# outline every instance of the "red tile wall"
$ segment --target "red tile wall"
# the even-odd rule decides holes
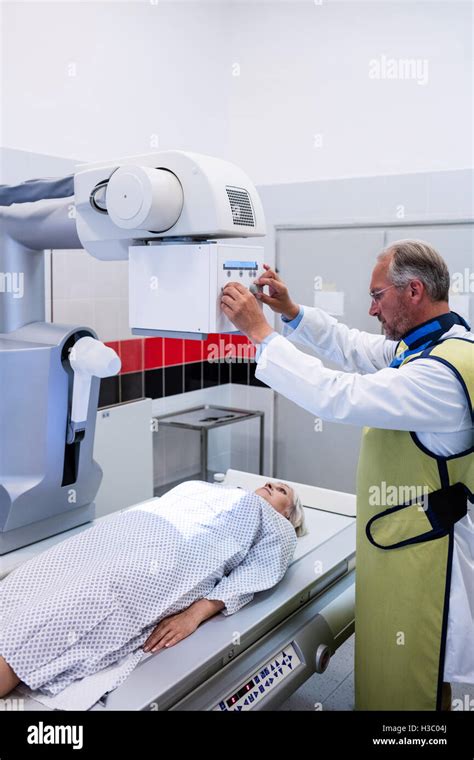
[[[122,363],[121,374],[200,361],[206,361],[210,358],[245,358],[252,360],[255,355],[255,347],[244,335],[210,334],[206,340],[202,341],[184,339],[153,337],[110,342],[106,344],[115,350],[121,358]]]

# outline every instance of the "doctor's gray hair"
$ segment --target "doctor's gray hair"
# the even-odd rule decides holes
[[[304,536],[309,532],[306,526],[305,519],[305,515],[303,505],[299,496],[292,487],[293,503],[292,510],[288,519],[294,527],[296,534],[298,538]]]
[[[448,301],[448,296],[450,284],[450,277],[448,268],[443,258],[431,245],[424,241],[413,239],[403,239],[392,243],[380,253],[377,259],[382,260],[391,255],[388,273],[389,280],[397,287],[403,288],[412,280],[416,279],[422,281],[429,296],[433,302]]]

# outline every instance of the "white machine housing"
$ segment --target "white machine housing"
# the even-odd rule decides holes
[[[247,287],[251,286],[263,264],[263,250],[262,246],[234,245],[211,242],[186,244],[160,244],[131,246],[129,250],[129,320],[133,333],[150,335],[154,330],[161,335],[192,337],[204,336],[210,333],[231,333],[237,330],[220,309],[220,297],[222,289],[228,281],[237,281]]]
[[[128,259],[128,247],[138,241],[177,238],[200,240],[261,236],[265,235],[263,208],[257,192],[249,177],[238,167],[228,162],[212,157],[179,151],[167,151],[159,153],[122,158],[114,161],[78,165],[74,180],[77,232],[84,247],[91,255],[104,260]],[[159,205],[171,211],[171,219],[163,215],[164,228],[158,229],[148,226],[160,222]],[[115,172],[119,173],[120,183],[110,185],[110,197],[108,186]],[[165,182],[163,171],[175,175]],[[180,197],[178,184],[182,191],[182,203],[179,211]],[[132,218],[136,219],[136,227],[129,227]],[[169,205],[174,207],[175,217],[173,222],[173,212]]]
[[[235,165],[212,157],[178,151],[167,152],[126,158],[104,163],[80,165],[75,176],[76,227],[81,243],[90,254],[102,260],[129,259],[129,324],[134,334],[203,338],[210,332],[236,332],[235,328],[220,311],[219,301],[220,288],[233,277],[247,286],[251,285],[263,263],[263,248],[240,246],[231,249],[215,242],[219,239],[261,236],[265,234],[263,209],[256,189],[246,174]]]
[[[21,547],[91,520],[94,515],[94,499],[101,481],[101,472],[92,455],[100,378],[117,374],[121,361],[112,349],[101,344],[92,330],[83,325],[63,325],[45,322],[44,250],[83,248],[101,260],[127,259],[132,247],[130,325],[140,333],[202,338],[210,332],[236,330],[220,315],[218,292],[230,271],[224,264],[232,259],[234,276],[251,285],[249,267],[255,276],[261,261],[254,249],[225,252],[213,239],[264,235],[263,211],[256,189],[243,171],[233,165],[211,157],[174,151],[82,165],[74,179],[74,199],[70,178],[37,180],[0,188],[0,272],[18,274],[24,281],[24,297],[16,298],[15,292],[0,295],[0,402],[1,432],[8,444],[0,454],[0,556]],[[150,276],[159,287],[153,292]]]

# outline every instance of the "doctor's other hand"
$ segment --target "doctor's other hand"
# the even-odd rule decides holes
[[[276,272],[271,269],[269,265],[264,264],[265,273],[255,280],[256,285],[268,286],[268,295],[264,293],[259,293],[255,296],[258,300],[267,305],[275,312],[282,314],[286,318],[290,320],[294,319],[299,313],[299,306],[293,302],[289,294],[287,287]]]
[[[201,618],[193,612],[191,608],[187,609],[175,615],[170,616],[161,620],[144,643],[143,648],[145,652],[151,651],[156,652],[163,648],[168,648],[174,645],[194,632],[201,622]]]
[[[225,286],[221,295],[221,309],[227,317],[235,326],[239,330],[243,333],[255,343],[259,343],[266,337],[271,334],[273,330],[268,323],[263,313],[262,307],[258,302],[255,297],[248,289],[238,282],[230,282]]]

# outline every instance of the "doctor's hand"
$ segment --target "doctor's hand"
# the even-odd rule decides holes
[[[299,305],[295,304],[289,295],[288,288],[275,271],[271,269],[269,265],[264,264],[265,273],[255,280],[256,285],[268,286],[268,294],[260,293],[256,294],[256,298],[263,303],[269,306],[274,312],[282,314],[286,318],[290,320],[294,319],[299,313]]]
[[[260,343],[266,336],[271,334],[273,331],[263,314],[262,307],[257,301],[255,296],[245,287],[237,282],[230,282],[224,287],[221,297],[221,309],[231,322],[254,343]]]
[[[156,652],[163,648],[168,648],[174,645],[194,632],[200,624],[201,619],[198,615],[194,614],[191,607],[177,614],[163,619],[154,629],[151,634],[145,642],[143,648],[145,652],[151,651]]]

